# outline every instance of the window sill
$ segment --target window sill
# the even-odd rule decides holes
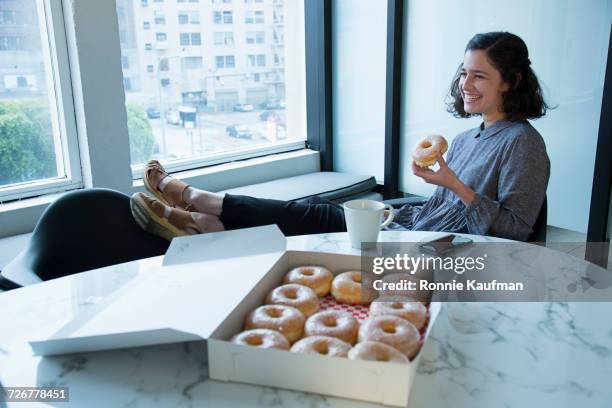
[[[283,177],[287,177],[319,171],[319,152],[307,149],[292,151],[239,161],[226,163],[205,168],[171,173],[176,177],[180,178],[191,185],[211,191],[219,191],[241,186],[269,181]],[[15,201],[0,205],[0,238],[31,232],[34,228],[40,216],[49,204],[65,193],[56,193]],[[138,191],[144,191],[142,179],[134,181],[132,191],[123,191],[123,193],[130,195]],[[100,184],[98,187],[107,187]]]

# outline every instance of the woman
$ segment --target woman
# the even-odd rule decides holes
[[[479,127],[465,131],[454,139],[446,159],[439,157],[439,170],[423,169],[412,163],[412,172],[428,183],[438,186],[431,198],[421,207],[404,206],[397,211],[392,229],[402,229],[459,232],[483,235],[487,234],[517,240],[527,240],[544,201],[550,170],[550,164],[542,137],[526,120],[544,116],[547,109],[537,77],[531,68],[526,45],[518,36],[503,31],[474,35],[466,46],[464,58],[451,85],[448,111],[458,117],[482,116],[483,122]],[[180,235],[210,232],[276,223],[286,235],[346,231],[341,207],[317,198],[304,202],[288,202],[229,195],[221,195],[193,188],[169,176],[158,162],[152,161],[145,168],[145,185],[159,200],[137,192],[132,199],[132,211],[141,228],[168,239]]]

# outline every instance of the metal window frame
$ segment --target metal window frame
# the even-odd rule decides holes
[[[607,268],[608,261],[610,240],[608,234],[609,215],[612,190],[612,163],[609,159],[612,155],[612,114],[609,109],[612,105],[612,26],[611,26],[603,93],[595,161],[587,236],[587,246],[585,256],[586,260]],[[597,243],[592,245],[588,243]]]
[[[332,116],[332,7],[331,1],[321,0],[306,0],[305,5],[305,23],[308,28],[305,33],[306,61],[306,86],[307,128],[307,147],[320,152],[320,166],[322,171],[333,171]]]

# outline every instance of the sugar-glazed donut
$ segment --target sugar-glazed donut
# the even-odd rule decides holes
[[[413,151],[412,156],[415,163],[420,167],[425,168],[431,166],[436,163],[439,158],[448,150],[448,144],[445,138],[439,135],[431,135],[420,140]]]
[[[291,344],[302,336],[305,319],[304,315],[297,309],[289,306],[279,305],[266,305],[259,307],[251,312],[247,317],[245,321],[245,328],[250,329],[263,328],[277,331],[284,335]]]
[[[407,356],[408,358],[412,358],[418,351],[421,345],[419,332],[413,324],[401,318],[394,316],[378,316],[366,319],[360,326],[358,337],[358,342],[367,341],[377,341],[388,345],[396,349]]]
[[[276,304],[285,305],[297,308],[299,310],[307,317],[313,314],[319,310],[319,299],[313,290],[306,286],[297,284],[285,284],[274,289],[269,293],[266,299],[266,304]]]
[[[370,285],[362,284],[363,274],[359,271],[349,271],[337,275],[332,282],[331,293],[338,303],[353,304],[369,304],[376,296],[376,292],[372,289]]]
[[[372,341],[367,341],[365,342],[360,342],[348,352],[348,358],[354,360],[381,361],[399,363],[408,363],[409,359],[403,354],[397,350],[383,343]]]
[[[346,311],[326,310],[317,313],[309,317],[305,323],[304,332],[304,336],[311,336],[320,335],[338,338],[350,344],[355,344],[359,328],[359,324],[357,320],[353,315]]]
[[[326,268],[319,266],[301,266],[293,269],[286,274],[284,278],[283,283],[287,284],[292,283],[299,284],[310,287],[319,297],[323,297],[329,294],[333,277],[332,273]]]
[[[351,347],[351,345],[335,337],[321,336],[312,336],[303,338],[296,342],[291,348],[292,352],[310,353],[338,357],[346,357]]]
[[[369,311],[371,317],[389,315],[400,317],[412,323],[418,330],[422,329],[425,323],[427,315],[427,308],[421,303],[410,297],[392,296],[381,296],[371,303]]]
[[[230,341],[237,344],[254,346],[262,348],[274,348],[288,350],[290,346],[289,342],[286,337],[282,334],[280,332],[268,329],[253,329],[251,330],[247,330],[233,336]]]

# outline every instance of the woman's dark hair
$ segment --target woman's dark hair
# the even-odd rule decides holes
[[[542,117],[550,107],[544,100],[538,78],[530,66],[527,46],[521,38],[511,33],[505,32],[490,32],[475,35],[467,44],[465,52],[475,50],[484,50],[490,64],[500,72],[502,80],[509,85],[509,89],[502,94],[502,109],[506,116],[506,120],[517,121]],[[449,93],[450,99],[447,105],[447,111],[458,117],[466,118],[476,115],[465,112],[459,85],[463,64],[460,65],[451,84]]]

